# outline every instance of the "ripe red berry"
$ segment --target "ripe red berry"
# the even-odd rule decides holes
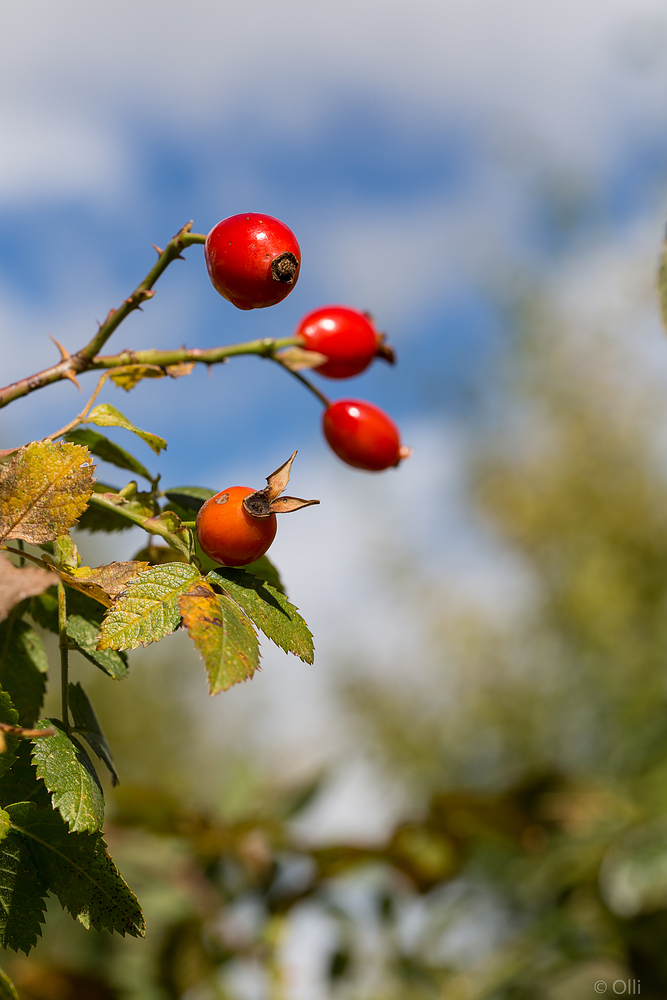
[[[275,513],[263,518],[254,517],[246,511],[242,502],[244,498],[256,492],[250,488],[236,486],[223,491],[206,501],[200,509],[196,522],[197,536],[201,547],[207,555],[221,565],[242,566],[254,561],[266,552],[275,538],[277,523]]]
[[[264,308],[276,304],[286,297],[294,287],[298,278],[301,257],[298,242],[289,228],[275,218],[254,213],[245,213],[222,220],[208,234],[205,245],[205,259],[210,279],[217,291],[240,309]]]
[[[320,308],[303,317],[296,329],[294,337],[300,338],[306,350],[322,354],[328,359],[314,369],[319,373],[333,379],[352,377],[364,371],[377,354],[393,362],[393,354],[390,348],[384,344],[384,336],[377,331],[370,316],[347,306],[332,305]]]
[[[326,439],[334,452],[348,465],[371,471],[380,471],[397,464],[410,455],[411,449],[401,445],[398,428],[384,411],[367,402],[355,400],[340,400],[330,404],[323,415],[323,428]]]

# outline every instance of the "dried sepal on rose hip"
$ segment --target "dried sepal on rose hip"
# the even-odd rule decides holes
[[[343,305],[330,305],[314,310],[302,318],[295,331],[294,336],[312,357],[310,366],[320,374],[333,379],[347,378],[361,373],[369,366],[375,357],[380,357],[392,364],[396,361],[393,349],[386,342],[385,335],[378,331],[370,314]]]
[[[399,463],[411,455],[412,449],[400,443],[400,436],[397,426],[384,411],[370,403],[358,400],[339,400],[329,405],[323,414],[323,429],[325,437],[333,451],[348,465],[369,471],[382,471]]]
[[[298,279],[301,257],[299,245],[293,233],[284,223],[270,216],[253,213],[245,213],[222,220],[208,234],[205,245],[205,259],[210,279],[216,290],[238,308],[245,310],[268,307],[282,301],[294,287]]]
[[[267,486],[259,492],[247,487],[235,486],[222,491],[205,502],[200,509],[196,521],[196,533],[201,548],[209,557],[221,565],[232,566],[242,566],[255,561],[265,554],[274,540],[277,528],[276,514],[294,511],[310,505],[319,504],[320,500],[305,500],[293,497],[280,497],[288,483],[290,470],[297,453],[296,450],[285,463],[267,477]]]

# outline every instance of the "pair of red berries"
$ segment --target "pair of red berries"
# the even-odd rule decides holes
[[[218,223],[206,237],[205,258],[210,278],[217,291],[240,309],[262,308],[275,304],[287,296],[298,280],[300,265],[300,249],[295,236],[282,222],[269,216],[249,213],[231,217]],[[322,355],[326,359],[314,368],[319,373],[331,379],[349,378],[364,371],[377,355],[393,363],[394,357],[382,334],[377,331],[370,316],[345,306],[327,306],[311,312],[300,321],[294,336],[307,351]],[[323,419],[324,435],[332,449],[342,460],[353,467],[379,472],[397,464],[411,452],[400,444],[398,428],[385,412],[369,403],[358,400],[340,400],[327,407]]]

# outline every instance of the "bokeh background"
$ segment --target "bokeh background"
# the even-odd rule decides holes
[[[180,636],[137,655],[132,679],[115,689],[80,666],[116,755],[122,786],[110,795],[110,839],[151,920],[148,943],[110,944],[54,917],[35,958],[11,967],[24,997],[238,998],[589,997],[596,982],[642,982],[642,995],[664,996],[667,877],[664,786],[667,639],[666,413],[667,355],[654,286],[667,202],[667,13],[652,0],[448,0],[246,3],[34,0],[3,5],[0,68],[0,334],[3,385],[57,360],[48,333],[74,352],[147,272],[155,251],[190,218],[201,233],[226,216],[249,210],[278,216],[296,232],[304,255],[299,284],[283,304],[243,314],[213,292],[196,246],[160,280],[157,296],[116,333],[108,349],[215,345],[262,336],[289,336],[303,313],[332,301],[370,310],[399,353],[397,369],[378,364],[352,383],[322,385],[332,395],[365,397],[392,413],[415,455],[397,470],[370,476],[342,466],[321,439],[319,403],[268,361],[244,358],[174,381],[142,382],[129,396],[110,386],[102,394],[138,425],[168,438],[166,455],[139,455],[169,485],[257,485],[297,447],[293,491],[323,503],[283,522],[271,555],[316,638],[317,660],[311,668],[267,646],[260,676],[212,701],[195,655]],[[62,382],[3,410],[0,447],[40,437],[64,424],[81,406],[75,386]],[[79,538],[86,560],[131,557],[144,535]],[[170,803],[169,821],[140,813],[149,790]],[[206,823],[218,832],[215,850],[196,839]],[[121,487],[118,470],[101,467],[99,475]]]

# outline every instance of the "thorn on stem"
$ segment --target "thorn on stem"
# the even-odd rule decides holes
[[[151,245],[156,251],[159,257],[162,255],[164,251],[158,246],[155,244],[151,244]]]
[[[81,393],[82,391],[81,387],[76,377],[72,371],[67,370],[63,373],[63,377],[68,379],[74,383]]]
[[[61,360],[65,360],[72,356],[70,354],[52,335],[48,334],[47,335],[58,348],[61,354]]]

